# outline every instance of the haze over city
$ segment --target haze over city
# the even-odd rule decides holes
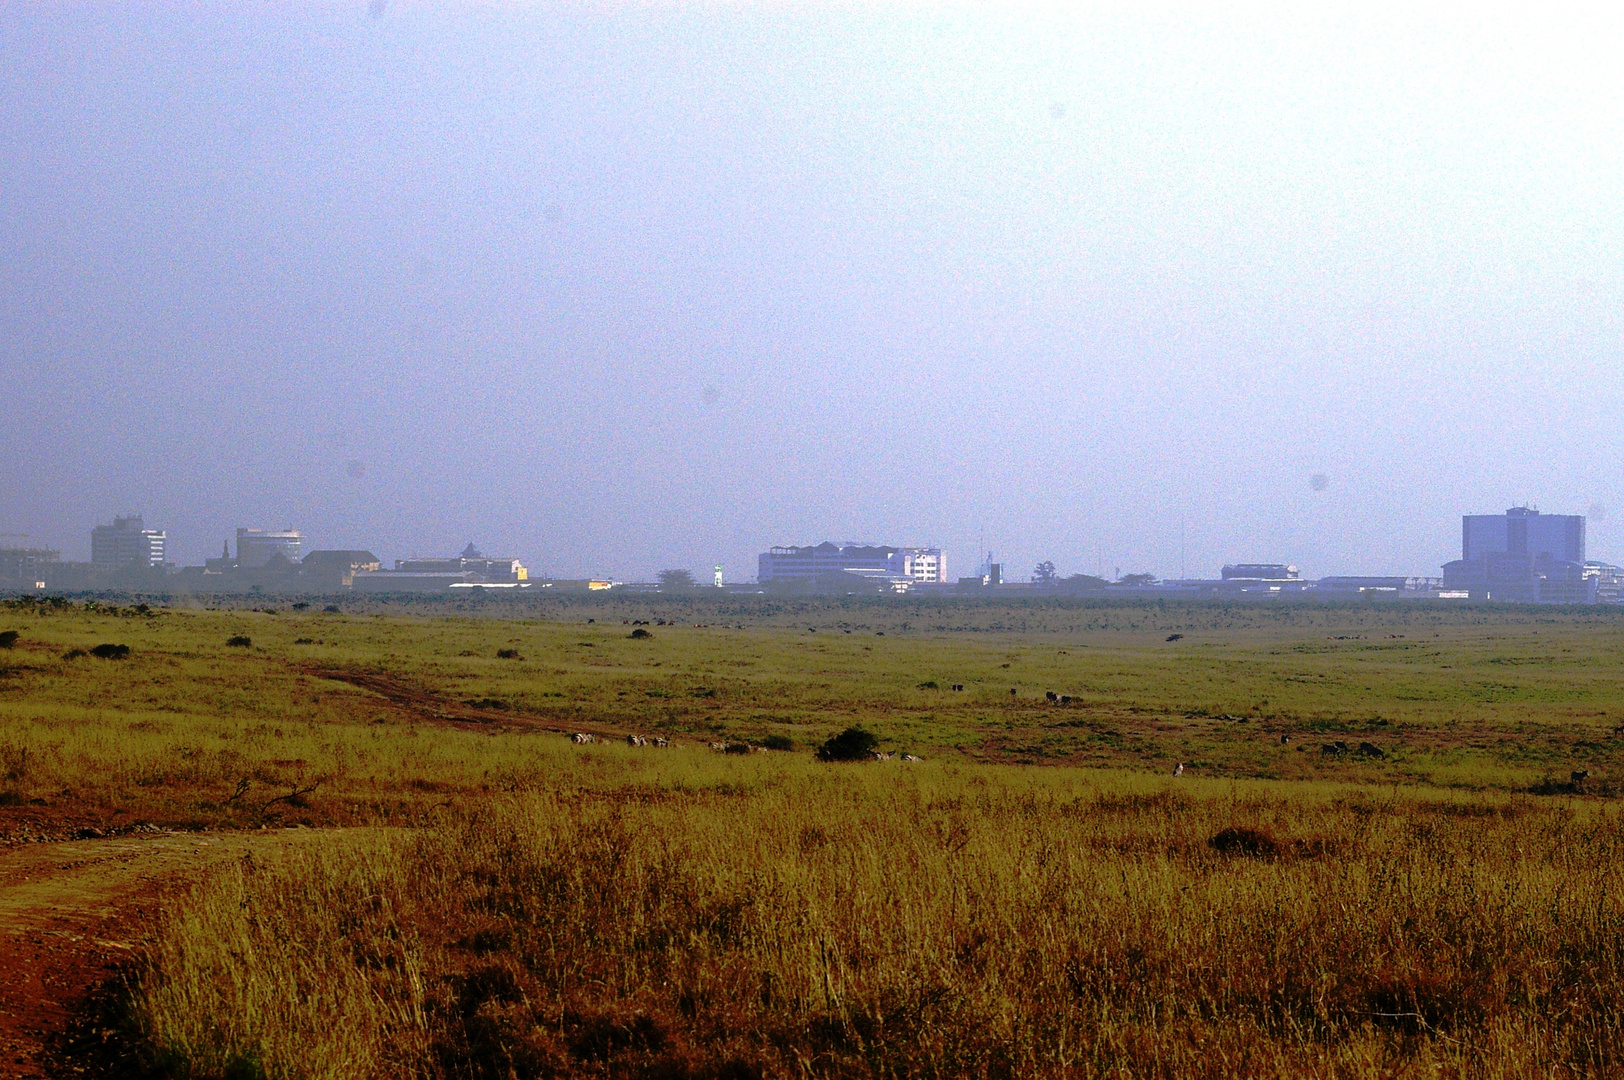
[[[376,2],[306,6],[12,5],[0,10],[0,369],[6,377],[0,529],[85,559],[90,528],[128,510],[167,530],[175,562],[201,562],[240,526],[302,529],[316,548],[370,547],[386,558],[456,552],[469,540],[557,575],[645,578],[671,565],[747,578],[768,546],[848,539],[937,546],[966,574],[990,548],[1014,575],[1050,558],[1066,573],[1212,574],[1228,560],[1290,560],[1307,573],[1433,574],[1459,551],[1461,517],[1523,504],[1586,517],[1593,556],[1624,561],[1620,341],[1624,78],[1618,20],[1404,13],[1214,16],[985,8],[435,6]]]

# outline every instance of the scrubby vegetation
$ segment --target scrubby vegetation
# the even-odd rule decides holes
[[[948,767],[835,770],[759,756],[724,786],[518,793],[407,838],[356,841],[284,869],[237,874],[204,887],[166,932],[143,978],[138,1014],[155,1047],[203,1076],[254,1063],[268,1075],[749,1077],[754,1076],[1610,1076],[1624,1069],[1624,896],[1614,872],[1624,834],[1618,813],[1513,800],[1404,797],[1261,785],[1193,785]]]

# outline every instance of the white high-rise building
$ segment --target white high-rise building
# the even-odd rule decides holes
[[[943,584],[947,582],[944,556],[940,549],[932,548],[903,548],[902,552],[903,558],[903,574],[916,582]]]

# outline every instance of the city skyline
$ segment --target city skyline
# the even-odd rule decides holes
[[[274,9],[10,6],[0,12],[0,134],[13,149],[0,160],[0,357],[13,401],[0,435],[0,527],[74,552],[106,515],[138,507],[172,535],[181,562],[212,556],[237,526],[303,523],[315,543],[455,551],[473,534],[575,573],[647,574],[667,565],[747,567],[771,543],[859,539],[943,547],[954,558],[991,548],[1022,574],[1042,558],[1079,571],[1189,573],[1235,558],[1292,560],[1306,571],[1430,572],[1453,551],[1456,508],[1536,503],[1589,514],[1596,551],[1617,551],[1624,381],[1616,314],[1624,300],[1618,49],[1620,26],[1603,21],[1579,34],[1542,18],[1486,13],[1467,32],[1445,16],[1301,13],[1171,20],[1153,13],[872,10],[505,8],[479,16],[402,4],[375,19],[359,4]]]
[[[1040,559],[1028,568],[991,549],[953,560],[952,553],[935,545],[900,545],[848,538],[839,541],[825,540],[813,542],[826,546],[851,545],[898,554],[898,558],[911,557],[907,553],[924,554],[935,560],[928,571],[905,571],[905,576],[948,584],[964,574],[945,571],[950,566],[966,572],[991,560],[1000,564],[1004,581],[1025,582],[1040,562],[1051,563],[1058,577],[1075,575],[1094,576],[1109,580],[1147,573],[1160,580],[1216,578],[1221,567],[1226,577],[1231,566],[1252,561],[1251,556],[1226,555],[1213,567],[1182,568],[1182,572],[1167,572],[1126,563],[1108,567],[1065,564],[1052,558]],[[360,546],[321,542],[316,535],[294,525],[280,530],[241,526],[235,527],[235,550],[229,536],[225,539],[225,551],[232,565],[262,566],[272,550],[286,550],[294,564],[300,562],[299,552],[321,552],[329,555],[359,551],[387,551],[382,544],[364,543]],[[1456,555],[1469,559],[1473,536],[1487,538],[1484,528],[1501,528],[1496,523],[1526,514],[1547,528],[1576,529],[1577,542],[1581,562],[1585,558],[1587,522],[1585,515],[1554,515],[1521,503],[1498,515],[1465,514],[1457,517]],[[528,553],[519,558],[538,579],[551,578],[578,580],[590,578],[650,582],[662,571],[677,568],[692,571],[697,579],[707,579],[713,562],[703,559],[688,566],[670,562],[642,572],[626,572],[601,566],[584,572],[557,569],[547,564],[543,555]],[[1377,576],[1434,579],[1456,559],[1443,559],[1434,567],[1420,572],[1392,567],[1363,567],[1301,568],[1303,578]],[[0,530],[0,538],[12,538],[0,547],[56,551],[67,562],[85,562],[93,559],[75,559],[71,547],[23,541],[24,534]],[[420,542],[409,554],[389,552],[380,558],[383,565],[442,560],[455,555],[449,550],[425,550]],[[114,535],[129,522],[132,529],[141,530],[146,515],[130,512],[115,516],[111,525],[104,521],[91,529],[92,539]],[[222,559],[210,554],[194,560],[164,559],[160,555],[151,561],[176,568],[218,563]],[[156,537],[156,552],[175,552],[174,538],[164,530],[145,530]],[[729,573],[727,563],[720,563],[726,581],[746,584],[760,579],[757,574]],[[770,552],[812,551],[811,543],[804,547],[777,544],[763,545]],[[469,538],[461,555],[479,554],[475,540]],[[255,552],[243,563],[244,541],[255,544]],[[767,562],[767,555],[760,549],[748,565]],[[1593,562],[1610,564],[1610,560],[1593,558]],[[1301,570],[1296,564],[1291,565],[1294,576]],[[1505,551],[1506,541],[1500,539],[1499,546]],[[1281,566],[1293,560],[1279,559]]]

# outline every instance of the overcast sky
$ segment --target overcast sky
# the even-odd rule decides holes
[[[1624,28],[1582,17],[1485,22],[1480,12],[1209,15],[850,5],[424,5],[374,4],[0,5],[0,527],[87,559],[89,528],[131,509],[168,532],[179,561],[199,562],[239,526],[301,527],[313,547],[369,547],[387,560],[478,545],[560,575],[645,579],[672,565],[747,581],[767,545],[851,539],[944,547],[951,575],[971,574],[987,547],[1021,580],[1045,557],[1062,571],[1214,576],[1224,561],[1292,560],[1306,573],[1434,573],[1459,552],[1459,516],[1526,504],[1589,516],[1590,557],[1623,561]]]

